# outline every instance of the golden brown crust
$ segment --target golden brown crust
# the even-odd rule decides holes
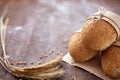
[[[82,44],[81,37],[81,33],[79,32],[75,32],[77,33],[74,33],[70,40],[69,45],[69,49],[70,55],[75,59],[73,60],[81,62],[86,61],[90,59],[95,56],[98,52],[98,51],[88,49]]]
[[[103,52],[102,59],[102,64],[101,62],[103,70],[106,74],[107,75],[112,78],[116,78],[120,77],[120,47],[113,45],[111,46]]]
[[[105,21],[100,19],[94,19],[94,22],[93,19],[90,19],[86,21],[83,26],[81,34],[82,43],[88,47],[89,49],[96,50],[105,50],[107,48],[116,40],[117,34],[115,30],[112,26],[112,25]]]
[[[76,32],[75,35],[74,33],[70,40],[69,45],[69,49],[70,55],[75,59],[73,60],[81,62],[86,61],[90,59],[96,55],[99,51],[102,51],[109,47],[116,39],[117,38],[117,34],[115,30],[112,26],[112,25],[105,21],[100,19],[89,19],[84,23],[81,34],[80,32]]]

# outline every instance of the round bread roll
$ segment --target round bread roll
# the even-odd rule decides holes
[[[90,59],[98,53],[98,51],[88,49],[82,44],[81,37],[81,33],[79,32],[75,32],[77,33],[74,33],[70,40],[69,45],[69,50],[70,54],[74,59],[76,61],[82,62],[86,61]]]
[[[101,60],[103,70],[106,74],[108,76],[112,78],[116,78],[120,77],[120,47],[118,46],[113,45],[111,46],[103,52],[102,58],[102,62]]]
[[[90,19],[88,20],[84,23],[81,34],[82,39],[81,37],[81,39],[83,44],[89,48],[89,49],[102,51],[103,50],[104,50],[110,46],[116,39],[117,37],[117,33],[115,29],[114,30],[114,26],[113,28],[112,25],[108,23],[108,22],[101,19],[96,19],[92,20],[94,19]]]
[[[89,19],[84,23],[81,33],[80,32],[76,32],[75,35],[74,33],[70,40],[69,45],[69,49],[68,47],[71,56],[73,57],[75,61],[77,61],[81,62],[86,61],[90,59],[96,55],[100,51],[104,50],[110,46],[116,39],[117,38],[117,34],[116,30],[112,27],[112,25],[105,21],[100,19]]]

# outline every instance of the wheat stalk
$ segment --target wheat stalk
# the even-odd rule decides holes
[[[5,39],[6,41],[5,37],[7,28],[8,21],[9,21],[8,17],[5,21],[5,25],[3,22],[3,18],[1,18],[0,21],[0,32],[1,36],[0,34],[1,39],[1,43],[3,52],[3,57],[0,56],[0,62],[5,69],[9,72],[15,76],[19,77],[23,77],[37,79],[47,79],[54,78],[62,76],[65,72],[64,70],[60,68],[60,64],[62,57],[63,56],[58,56],[58,57],[49,62],[44,64],[31,66],[23,67],[18,67],[11,65],[9,61],[8,60],[6,53],[6,48],[5,44],[6,46],[5,42],[6,44]]]

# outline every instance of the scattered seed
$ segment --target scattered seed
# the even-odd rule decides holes
[[[40,59],[43,59],[43,56],[40,56]]]
[[[28,63],[24,62],[17,62],[17,65],[26,65]]]
[[[72,77],[72,80],[78,80],[74,77]]]
[[[46,53],[41,53],[41,56],[44,56],[45,54]]]
[[[68,48],[68,46],[65,46],[65,48]]]
[[[12,65],[13,65],[13,63],[9,63]]]
[[[35,63],[32,62],[29,64],[33,65]]]
[[[40,58],[41,60],[43,58],[44,54],[45,53],[41,53]]]
[[[48,57],[48,55],[44,55],[44,57]]]
[[[50,49],[49,54],[50,56],[53,52],[54,54],[54,50],[52,49]]]
[[[47,57],[49,56],[43,53],[40,55],[40,59],[44,59],[42,58]]]
[[[65,43],[69,41],[70,40],[66,39],[61,42],[64,43]]]
[[[43,63],[39,62],[38,65],[39,63],[39,65]]]
[[[57,55],[60,55],[61,52],[57,52]]]

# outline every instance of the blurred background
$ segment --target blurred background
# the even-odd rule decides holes
[[[71,36],[75,31],[81,28],[84,22],[88,17],[94,13],[102,6],[106,8],[119,14],[120,14],[120,1],[118,0],[0,0],[0,16],[3,16],[4,18],[8,17],[10,20],[8,26],[6,38],[6,44],[7,54],[10,61],[10,62],[14,64],[12,65],[19,66],[15,64],[19,61],[23,61],[27,62],[27,66],[32,65],[29,63],[33,62],[35,66],[36,65],[37,65],[40,60],[42,64],[43,63],[47,62],[56,57],[58,53],[64,55],[68,52],[68,43]],[[61,78],[58,79],[61,80],[72,80],[72,77],[74,77],[78,80],[102,80],[95,76],[81,69],[76,68],[69,65],[63,62],[62,64],[66,71],[66,74]],[[17,80],[13,76],[6,72],[0,64],[1,73],[0,74],[0,78],[3,80]],[[51,49],[55,52],[54,53],[48,57],[46,57],[42,59],[39,57],[43,54],[48,55],[48,54]]]

